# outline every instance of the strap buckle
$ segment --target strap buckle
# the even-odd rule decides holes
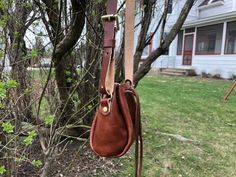
[[[117,14],[113,15],[115,14],[107,14],[109,15],[105,15],[101,17],[102,22],[110,22],[115,20],[116,22],[116,27],[115,25],[117,32],[119,29],[119,18]]]

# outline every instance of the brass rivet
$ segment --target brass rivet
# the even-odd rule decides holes
[[[105,106],[105,108],[104,106],[102,110],[105,114],[108,110],[108,107]]]

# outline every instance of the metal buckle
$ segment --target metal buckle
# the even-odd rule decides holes
[[[118,32],[119,28],[119,18],[117,14],[113,15],[115,14],[107,14],[109,15],[105,15],[101,17],[102,22],[107,22],[114,21],[115,19],[116,23],[116,28]]]

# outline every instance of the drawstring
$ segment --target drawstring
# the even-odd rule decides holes
[[[142,173],[143,159],[143,146],[142,131],[140,115],[140,105],[139,98],[136,91],[133,89],[132,88],[133,92],[132,93],[136,99],[136,105],[135,122],[135,177],[141,177]]]

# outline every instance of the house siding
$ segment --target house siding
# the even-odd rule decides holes
[[[205,55],[203,56],[194,56],[192,62],[192,66],[188,67],[187,66],[184,68],[190,68],[195,70],[198,75],[202,74],[203,73],[214,75],[218,74],[223,78],[230,78],[234,75],[236,75],[236,62],[235,55],[226,55],[223,57],[220,55],[211,56],[209,55]],[[176,62],[175,64],[176,68],[183,68],[182,63],[182,56],[177,56],[176,58]]]
[[[191,10],[189,14],[183,27],[183,30],[190,28],[195,28],[193,47],[192,64],[189,66],[183,65],[183,55],[176,55],[177,49],[177,37],[174,39],[169,48],[169,54],[160,56],[152,65],[152,68],[156,69],[161,68],[171,68],[194,69],[198,75],[204,73],[214,75],[218,74],[223,78],[230,78],[234,75],[236,75],[236,54],[224,54],[225,42],[226,30],[226,26],[227,22],[232,21],[236,21],[235,17],[236,15],[236,0],[225,0],[222,6],[219,2],[217,6],[213,6],[205,8],[199,8],[199,6],[204,0],[198,0],[194,5]],[[221,51],[219,55],[195,55],[196,45],[197,32],[197,28],[215,24],[223,23],[224,25],[222,37],[222,47]],[[186,0],[173,0],[173,10],[171,14],[168,14],[166,27],[164,31],[168,33],[173,25],[176,21],[179,15]],[[152,32],[155,28],[159,19],[160,8],[156,14],[148,32]],[[160,39],[159,38],[159,32],[153,37],[152,47],[155,49],[158,47]],[[163,4],[159,4],[160,7],[164,5]]]
[[[223,5],[220,5],[215,7],[211,7],[199,10],[199,18],[205,18],[213,16],[222,14],[222,12],[227,13],[232,11],[233,9],[232,10],[233,5],[233,1],[236,1],[234,0],[225,0]]]
[[[158,58],[153,64],[152,67],[155,68],[175,67],[176,54],[177,46],[177,39],[178,38],[174,39],[169,48],[169,55],[163,55]],[[174,24],[177,20],[182,9],[186,1],[187,0],[174,0],[173,3],[173,10],[171,14],[168,14],[167,19],[167,21],[165,31],[166,32],[168,33],[171,29]],[[190,21],[198,19],[198,12],[197,8],[199,4],[197,3],[196,2],[190,11],[186,21]],[[154,36],[153,41],[153,47],[154,49],[158,47],[159,43],[159,32],[158,30],[157,35]],[[151,25],[151,28],[150,28],[152,31],[152,26],[155,26],[158,20],[159,16],[156,16]],[[164,4],[160,4],[160,6],[162,5]]]

